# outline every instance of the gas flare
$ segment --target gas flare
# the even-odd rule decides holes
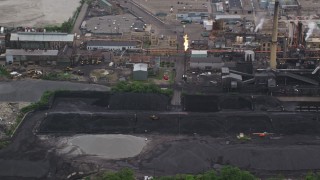
[[[186,52],[189,47],[189,43],[187,34],[183,36],[184,40],[184,45],[183,43],[184,47],[184,49]]]

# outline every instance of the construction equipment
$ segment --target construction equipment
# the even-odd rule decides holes
[[[70,67],[67,67],[63,70],[66,72],[72,71],[74,69]]]
[[[150,116],[150,119],[153,120],[159,120],[159,117],[153,114],[153,115]]]
[[[260,137],[264,137],[269,136],[275,134],[273,133],[263,132],[261,133],[251,133],[254,135],[258,135]]]

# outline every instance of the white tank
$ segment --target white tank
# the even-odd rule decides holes
[[[248,62],[252,61],[255,61],[255,55],[254,51],[250,50],[246,50],[245,53],[245,61],[250,61]]]
[[[1,34],[4,33],[4,27],[2,27],[1,26],[0,31]]]
[[[236,37],[236,42],[239,43],[239,38],[241,37],[237,36]]]
[[[254,27],[250,27],[250,32],[254,32]]]

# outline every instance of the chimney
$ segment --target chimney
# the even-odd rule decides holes
[[[272,39],[271,44],[270,62],[270,65],[271,69],[276,69],[277,64],[276,60],[277,56],[277,48],[278,30],[278,23],[279,5],[279,1],[277,0],[275,2],[274,12],[273,25]]]

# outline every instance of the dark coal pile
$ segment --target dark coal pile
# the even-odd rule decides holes
[[[276,98],[269,96],[256,96],[258,97],[254,97],[253,102],[254,100],[255,108],[256,110],[260,110],[275,109],[279,109],[282,105],[282,103]]]
[[[224,97],[220,97],[220,105],[221,109],[233,109],[250,110],[252,108],[252,104],[251,101],[243,97],[235,96],[222,96]]]
[[[231,113],[215,114],[189,113],[188,115],[170,114],[156,114],[158,120],[150,119],[151,113],[138,112],[135,119],[134,112],[128,113],[98,113],[94,114],[86,113],[51,113],[44,119],[39,128],[39,132],[44,133],[92,133],[115,134],[119,133],[124,134],[131,133],[144,134],[142,133],[165,134],[180,134],[191,135],[195,134],[212,136],[216,137],[221,136],[225,136],[229,134],[237,134],[241,132],[250,134],[251,133],[269,132],[278,134],[291,135],[301,134],[302,135],[320,135],[320,119],[315,115],[309,115],[283,114],[279,113],[268,115],[260,114],[258,115],[251,111],[244,113]]]
[[[289,135],[299,134],[312,135],[320,135],[320,119],[317,114],[311,115],[313,114],[296,114],[292,116],[280,115],[279,115],[272,117],[271,117],[275,132],[278,133]]]
[[[72,112],[77,111],[101,111],[107,107],[108,107],[111,94],[108,92],[85,91],[84,91],[61,91],[56,93],[53,99],[51,108],[55,110],[56,111],[68,111]]]
[[[160,111],[166,111],[169,104],[169,97],[159,94],[154,94],[148,93],[150,94],[138,93],[118,93],[111,96],[109,105],[109,109],[114,110],[145,110]]]
[[[250,99],[245,97],[235,96],[226,96],[220,95],[222,96],[214,95],[186,95],[184,98],[184,102],[185,109],[186,111],[197,112],[216,112],[222,110],[231,110],[229,109],[236,110],[250,110],[252,107],[252,103]]]
[[[240,132],[248,133],[263,132],[272,132],[273,130],[273,128],[269,117],[265,115],[251,115],[245,116],[247,115],[243,115],[241,116],[237,116],[227,117],[225,120],[225,131],[229,133]]]
[[[97,111],[104,111],[107,109],[109,101],[107,100],[109,99],[100,98],[102,99],[92,98],[85,98],[87,97],[81,98],[62,98],[58,97],[60,98],[55,98],[55,100],[52,105],[51,109],[55,111],[69,112],[86,111],[94,112]]]
[[[209,96],[197,95],[188,95],[184,96],[184,107],[186,111],[199,112],[216,112],[220,110],[219,105],[219,97],[214,95]]]
[[[69,112],[86,111],[94,112],[98,111],[115,110],[136,110],[159,111],[166,111],[169,104],[169,97],[160,94],[134,93],[122,93],[110,94],[107,92],[86,92],[88,91],[80,92],[71,92],[60,92],[55,95],[52,105],[52,109],[56,111],[64,111],[62,112],[71,111]]]
[[[55,132],[66,133],[106,133],[104,134],[113,133],[128,133],[132,132],[133,120],[129,118],[126,118],[120,115],[109,115],[89,114],[67,113],[53,113],[48,115],[46,119],[41,123],[39,130],[40,133],[46,132],[47,133]]]

